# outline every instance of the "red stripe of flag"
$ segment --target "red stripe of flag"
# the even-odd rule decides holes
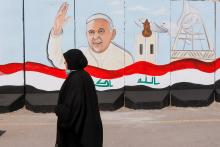
[[[107,70],[91,66],[88,66],[84,69],[88,72],[93,76],[98,78],[109,79],[117,78],[121,77],[125,75],[139,74],[143,74],[155,76],[160,76],[170,72],[187,69],[195,69],[199,70],[203,72],[210,73],[214,72],[218,69],[220,69],[220,58],[212,62],[205,62],[194,59],[185,59],[172,62],[170,64],[160,65],[155,65],[148,62],[143,61],[137,62],[131,65],[121,69],[117,70]],[[25,67],[26,71],[33,71],[42,73],[60,78],[66,78],[66,76],[65,71],[57,68],[51,67],[38,63],[30,62],[26,62]],[[0,75],[7,74],[11,74],[23,70],[23,64],[21,63],[12,63],[4,65],[0,65]]]

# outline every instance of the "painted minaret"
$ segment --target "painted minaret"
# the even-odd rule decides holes
[[[157,44],[156,40],[157,40],[155,32],[152,32],[150,26],[150,22],[146,19],[144,23],[143,24],[143,31],[136,34],[135,39],[136,58],[135,59],[136,63],[138,61],[147,61],[156,64],[156,58],[157,48]]]

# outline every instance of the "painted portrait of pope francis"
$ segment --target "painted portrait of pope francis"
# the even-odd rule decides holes
[[[134,62],[131,54],[113,41],[116,35],[116,29],[111,18],[107,15],[102,13],[95,13],[87,18],[86,22],[86,34],[88,45],[87,49],[82,50],[88,61],[88,64],[100,68],[110,70],[116,70],[132,64]],[[63,25],[67,19],[66,14],[69,6],[66,2],[61,5],[55,18],[54,24],[50,32],[47,49],[48,55],[49,60],[52,61],[53,65],[58,68],[63,69],[65,68],[65,61],[63,55],[61,43],[63,32]]]

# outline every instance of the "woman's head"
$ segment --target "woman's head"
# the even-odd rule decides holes
[[[67,69],[74,70],[80,70],[85,68],[88,64],[88,62],[86,58],[82,52],[83,51],[81,51],[77,49],[71,49],[69,50],[63,54],[66,62]]]

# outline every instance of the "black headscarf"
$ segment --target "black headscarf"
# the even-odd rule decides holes
[[[88,62],[86,58],[82,52],[83,51],[81,51],[77,49],[71,49],[69,50],[63,54],[65,59],[67,63],[68,69],[73,70],[80,70],[85,68],[88,64]]]

